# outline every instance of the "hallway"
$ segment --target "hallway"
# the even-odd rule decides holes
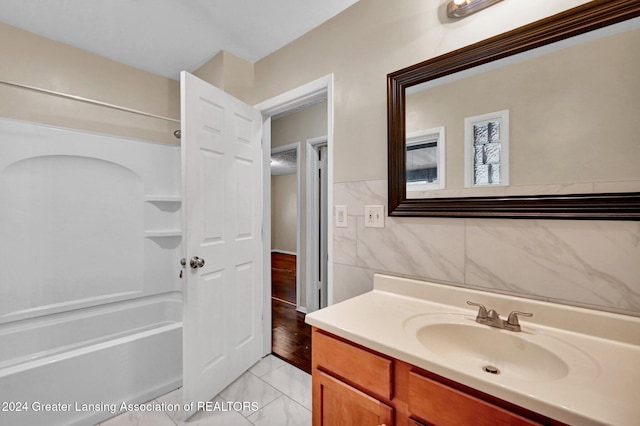
[[[272,256],[272,353],[276,356],[309,373],[311,372],[311,327],[304,323],[305,314],[296,311],[296,255],[273,252]]]

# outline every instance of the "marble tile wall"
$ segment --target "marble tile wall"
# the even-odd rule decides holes
[[[371,290],[373,273],[379,272],[430,280],[447,284],[483,289],[561,303],[635,315],[640,315],[640,222],[615,221],[403,218],[385,217],[385,228],[364,228],[364,204],[386,204],[387,180],[334,184],[334,204],[346,204],[348,209],[348,228],[334,228],[334,302],[340,301]]]

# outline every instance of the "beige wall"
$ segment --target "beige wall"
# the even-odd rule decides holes
[[[164,116],[180,119],[179,83],[58,42],[53,41],[0,22],[0,79],[98,100]],[[179,124],[118,111],[17,88],[0,85],[0,116],[4,117],[146,140],[175,144],[180,143],[173,135],[173,131],[180,128]]]
[[[407,97],[407,133],[442,126],[446,127],[447,165],[447,189],[454,189],[453,194],[460,195],[456,190],[464,188],[464,118],[508,109],[510,116],[510,158],[511,172],[509,184],[513,186],[562,185],[574,193],[579,183],[626,182],[638,181],[640,189],[640,146],[637,142],[637,127],[633,125],[640,110],[640,80],[637,73],[640,66],[640,29],[591,41],[450,83],[430,88]],[[582,185],[586,193],[594,185]]]
[[[297,253],[297,194],[296,190],[297,182],[297,174],[287,174],[289,175],[271,176],[271,192],[272,202],[271,209],[272,213],[271,222],[271,228],[272,250]]]
[[[275,148],[298,142],[304,142],[307,140],[327,135],[327,102],[323,101],[292,113],[281,118],[272,121],[272,148]]]
[[[363,208],[364,204],[386,204],[387,148],[386,77],[388,73],[586,2],[582,0],[563,0],[540,2],[508,0],[460,21],[452,22],[443,16],[447,1],[399,0],[362,0],[321,26],[255,64],[255,102],[262,101],[330,73],[334,73],[334,204],[348,204],[348,228],[334,228],[333,300],[341,300],[371,289],[372,274],[379,271],[566,303],[640,314],[640,222],[502,220],[405,218],[387,218],[385,229],[364,228]]]
[[[550,2],[533,2],[526,0],[508,0],[460,21],[450,22],[443,16],[447,1],[402,0],[391,2],[384,0],[361,0],[344,12],[255,64],[255,102],[257,103],[334,72],[335,156],[334,182],[344,182],[386,178],[386,74],[399,69],[511,29],[585,2],[585,0],[561,0]]]
[[[194,75],[202,79],[232,95],[248,104],[252,105],[253,93],[254,67],[253,64],[226,51],[221,51],[208,61],[193,72]]]

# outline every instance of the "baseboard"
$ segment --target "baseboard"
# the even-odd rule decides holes
[[[273,249],[272,248],[271,253],[277,253],[290,255],[297,256],[297,253],[295,252],[285,251],[283,250]]]

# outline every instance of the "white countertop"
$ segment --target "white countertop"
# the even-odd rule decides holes
[[[374,350],[568,424],[593,425],[636,425],[640,420],[640,318],[569,306],[384,275],[375,275],[373,291],[306,315],[306,323]],[[510,311],[533,312],[533,318],[520,318],[521,334],[495,328],[495,333],[511,333],[556,353],[567,363],[567,372],[559,377],[547,377],[543,374],[526,377],[510,374],[509,367],[505,367],[505,374],[492,375],[483,371],[472,362],[466,363],[444,356],[423,346],[416,336],[416,331],[423,325],[440,317],[458,318],[461,322],[489,328],[474,322],[478,309],[467,305],[467,300],[484,304],[489,309],[496,309],[504,320]]]

